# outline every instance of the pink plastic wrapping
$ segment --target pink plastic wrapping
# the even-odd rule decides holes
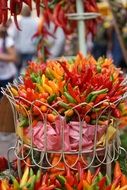
[[[46,150],[51,151],[49,150],[59,151],[63,149],[65,151],[75,151],[79,150],[79,145],[81,139],[82,149],[83,151],[92,149],[94,144],[95,131],[96,129],[97,135],[97,141],[99,140],[101,136],[105,133],[107,126],[102,125],[104,126],[89,125],[85,122],[83,120],[82,125],[80,122],[76,122],[72,121],[67,124],[64,119],[64,118],[60,117],[62,118],[57,118],[54,124],[52,125],[49,123],[44,124],[42,121],[39,121],[36,126],[32,128],[33,144],[36,147],[41,150]],[[30,125],[26,130],[25,132],[28,138],[30,138],[31,134],[30,133]],[[82,138],[80,138],[81,126],[82,128]]]

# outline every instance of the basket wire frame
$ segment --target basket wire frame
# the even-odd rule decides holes
[[[65,120],[61,119],[61,115],[59,114],[55,108],[60,102],[60,101],[51,106],[45,103],[38,100],[31,102],[21,97],[20,96],[20,100],[22,100],[30,105],[30,110],[32,110],[34,106],[37,108],[40,113],[41,114],[44,125],[44,149],[42,150],[38,149],[34,144],[33,135],[32,121],[32,117],[31,115],[21,103],[20,105],[22,108],[26,113],[29,122],[30,130],[30,144],[28,144],[24,143],[23,139],[17,137],[17,140],[14,147],[12,147],[8,150],[8,154],[9,168],[11,168],[10,163],[10,151],[13,151],[16,157],[19,162],[18,171],[20,177],[21,175],[21,170],[20,161],[24,161],[27,165],[26,160],[26,158],[30,156],[31,156],[32,161],[32,165],[30,166],[35,166],[45,170],[50,169],[55,167],[58,169],[62,169],[58,167],[62,159],[64,163],[70,168],[74,170],[77,170],[77,164],[80,159],[84,165],[84,169],[86,169],[90,167],[98,167],[102,164],[106,165],[110,164],[115,160],[117,160],[119,155],[123,149],[120,145],[119,132],[118,127],[115,122],[113,127],[117,130],[115,136],[111,142],[108,142],[107,134],[108,128],[108,126],[111,120],[111,113],[109,110],[108,117],[108,121],[106,135],[105,139],[105,144],[102,148],[97,146],[98,136],[98,126],[99,128],[98,122],[101,116],[104,112],[110,108],[110,104],[104,109],[102,110],[101,114],[97,117],[95,127],[94,133],[93,148],[91,149],[87,149],[83,150],[82,146],[83,136],[83,124],[84,120],[81,120],[81,119],[80,115],[76,109],[79,106],[87,105],[86,101],[72,108],[78,117],[79,126],[79,143],[77,151],[65,151],[64,144],[64,124]],[[60,119],[61,128],[60,130],[60,134],[62,138],[61,145],[61,149],[56,151],[47,149],[47,119],[46,115],[50,110],[54,111]],[[13,113],[14,118],[15,130],[17,129],[17,122],[21,114],[16,109],[16,104],[19,103],[19,98],[15,98],[12,93],[11,91],[11,87],[18,89],[18,84],[23,82],[21,76],[18,81],[15,80],[13,84],[8,84],[6,89],[2,88],[2,92],[8,99],[11,105]],[[42,113],[40,109],[34,104],[38,102],[48,107],[48,110],[46,114]],[[77,156],[75,162],[71,165],[69,165],[66,159],[67,154],[68,155],[75,155]],[[59,157],[58,162],[54,165],[52,165],[51,155],[57,155],[55,154],[59,155]],[[86,114],[92,110],[93,109],[104,103],[107,100],[103,100],[89,109]],[[121,98],[114,102],[116,106],[120,101],[122,101],[127,97],[127,93],[125,93]],[[35,158],[35,152],[38,152],[40,156],[38,161]],[[86,163],[86,158],[90,158],[87,161]],[[27,153],[23,151],[27,149]],[[46,161],[46,165],[42,163]],[[107,156],[108,158],[108,163],[107,160]]]

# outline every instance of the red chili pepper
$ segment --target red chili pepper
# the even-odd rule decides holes
[[[69,185],[72,186],[73,186],[74,182],[74,178],[69,167],[65,166],[66,170],[66,179]]]
[[[107,94],[108,93],[103,93],[105,94],[99,94],[96,98],[94,102],[94,104],[96,104],[105,99],[103,98],[106,98]]]
[[[121,113],[119,109],[118,108],[114,108],[113,110],[112,108],[112,113],[114,117],[119,118],[121,117]]]
[[[28,87],[26,91],[27,93],[27,99],[32,102],[36,99],[36,96],[33,89],[29,88]]]
[[[56,5],[54,9],[53,15],[55,24],[58,26],[62,27],[61,21],[60,21],[59,17],[59,13],[62,8],[60,3],[56,4]]]
[[[115,83],[112,87],[109,93],[108,94],[109,97],[112,97],[115,93],[119,87],[120,84],[119,83]]]
[[[100,167],[98,168],[97,169],[94,174],[92,180],[93,183],[99,173],[100,171]]]
[[[73,190],[73,188],[69,185],[70,184],[66,182],[65,184],[66,190]]]
[[[78,93],[78,96],[77,93],[76,94],[77,90],[76,91],[76,93],[71,84],[72,83],[68,83],[68,87],[67,85],[69,93],[79,104],[81,101]]]
[[[35,85],[36,86],[32,81],[30,77],[29,78],[27,77],[25,78],[24,79],[24,84],[26,89],[29,88],[31,89],[35,89]]]
[[[42,178],[42,184],[41,182],[42,187],[43,185],[47,185],[48,184],[48,180],[49,178],[48,173],[45,173]]]
[[[77,190],[82,190],[83,188],[83,180],[82,178],[77,186]]]
[[[32,11],[32,0],[23,0],[24,3],[29,6],[29,7]]]
[[[5,25],[7,23],[8,17],[8,9],[7,0],[3,0],[1,1],[2,3],[1,7],[2,5],[2,23]]]
[[[7,169],[8,165],[7,161],[5,157],[0,157],[0,172],[1,172]]]
[[[115,102],[116,101],[120,98],[122,97],[120,96],[113,96],[109,98],[111,102]]]
[[[40,12],[40,0],[36,0],[35,3],[36,1],[36,7],[37,15],[39,18]]]
[[[98,183],[99,190],[103,190],[105,187],[106,180],[106,176],[104,176]]]
[[[110,186],[107,186],[105,190],[111,190],[112,186],[113,185],[108,185]]]

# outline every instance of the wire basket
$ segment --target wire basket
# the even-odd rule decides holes
[[[25,161],[27,157],[31,156],[32,160],[32,166],[36,166],[45,169],[50,169],[55,167],[59,169],[63,169],[59,165],[62,160],[68,167],[74,170],[77,170],[77,162],[81,161],[85,169],[91,167],[97,167],[103,164],[110,164],[113,160],[117,159],[121,151],[120,142],[119,138],[118,121],[111,116],[111,104],[107,105],[96,118],[95,124],[91,125],[87,124],[81,117],[77,109],[81,106],[87,106],[87,102],[84,102],[71,108],[76,116],[77,120],[75,121],[67,121],[67,119],[57,112],[56,107],[63,102],[58,101],[58,102],[51,106],[45,103],[38,100],[31,102],[23,98],[15,98],[10,90],[12,86],[17,89],[18,88],[18,84],[23,82],[21,76],[17,82],[15,80],[13,84],[8,84],[6,89],[2,89],[2,93],[7,97],[11,104],[14,116],[15,129],[17,134],[17,141],[14,147],[10,148],[8,154],[9,159],[9,152],[13,149],[16,156],[19,160]],[[33,108],[36,108],[40,114],[41,118],[33,128],[33,121],[32,112]],[[28,119],[27,127],[23,128],[18,126],[21,117],[24,113]],[[53,123],[49,123],[48,118],[48,114],[51,110],[56,113],[56,118]],[[99,120],[106,111],[107,115],[107,119],[105,124],[99,124]],[[40,103],[48,108],[44,114],[36,105],[36,103]],[[90,107],[86,114],[100,105],[105,103],[105,99],[97,104]],[[29,112],[19,101],[29,104],[30,108]],[[122,100],[126,98],[126,94],[114,103],[115,105],[119,104]],[[52,159],[55,156],[57,156],[57,163],[53,164]],[[73,162],[69,163],[68,158],[70,159],[74,156]],[[39,158],[37,161],[35,157],[38,152]],[[107,157],[111,158],[107,163]],[[19,106],[17,110],[17,105]]]

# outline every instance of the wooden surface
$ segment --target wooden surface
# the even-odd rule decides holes
[[[15,132],[14,122],[13,118],[13,114],[10,103],[6,97],[4,95],[3,97],[0,101],[0,132]]]

